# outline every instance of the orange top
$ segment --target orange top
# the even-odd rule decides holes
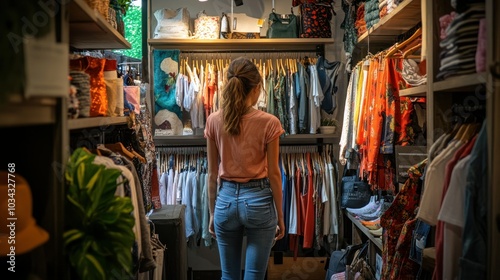
[[[266,146],[285,132],[278,118],[271,114],[258,110],[254,110],[242,116],[240,135],[234,136],[227,134],[224,130],[224,125],[221,111],[214,112],[208,116],[204,133],[205,137],[214,140],[218,150],[220,162],[219,165],[219,177],[223,179],[238,182],[246,182],[252,179],[266,178],[268,175]]]

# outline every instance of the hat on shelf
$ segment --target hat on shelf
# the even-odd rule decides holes
[[[36,220],[32,216],[32,193],[27,181],[19,174],[13,172],[14,177],[9,177],[9,173],[4,170],[0,170],[0,219],[4,225],[0,227],[0,254],[5,256],[13,251],[17,256],[28,252],[45,243],[49,238],[48,232],[36,224]],[[7,184],[12,178],[11,185]]]

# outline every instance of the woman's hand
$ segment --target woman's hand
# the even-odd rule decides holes
[[[279,221],[279,223],[276,228],[275,239],[275,240],[279,240],[283,238],[285,234],[285,228],[284,223],[283,221]]]
[[[216,235],[214,229],[214,219],[213,215],[210,215],[209,227],[209,231],[212,237],[212,238],[216,239]]]

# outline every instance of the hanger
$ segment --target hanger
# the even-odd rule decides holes
[[[409,38],[404,41],[403,42],[394,44],[387,52],[385,57],[387,58],[392,56],[394,55],[404,47],[411,43],[415,40],[422,36],[422,29],[420,26]]]
[[[110,144],[104,144],[104,148],[105,147],[114,152],[116,152],[130,159],[133,159],[135,156],[132,152],[126,149],[121,142],[116,142],[118,143]]]

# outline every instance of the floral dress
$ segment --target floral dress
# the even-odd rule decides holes
[[[383,243],[382,256],[383,264],[381,279],[414,279],[419,265],[409,259],[409,254],[402,254],[407,246],[404,244],[410,244],[412,236],[411,232],[414,225],[415,214],[419,204],[421,195],[421,186],[422,182],[421,178],[428,160],[426,159],[408,169],[409,177],[401,189],[396,196],[393,202],[386,212],[381,216],[380,221],[381,226],[385,229],[383,235]]]

